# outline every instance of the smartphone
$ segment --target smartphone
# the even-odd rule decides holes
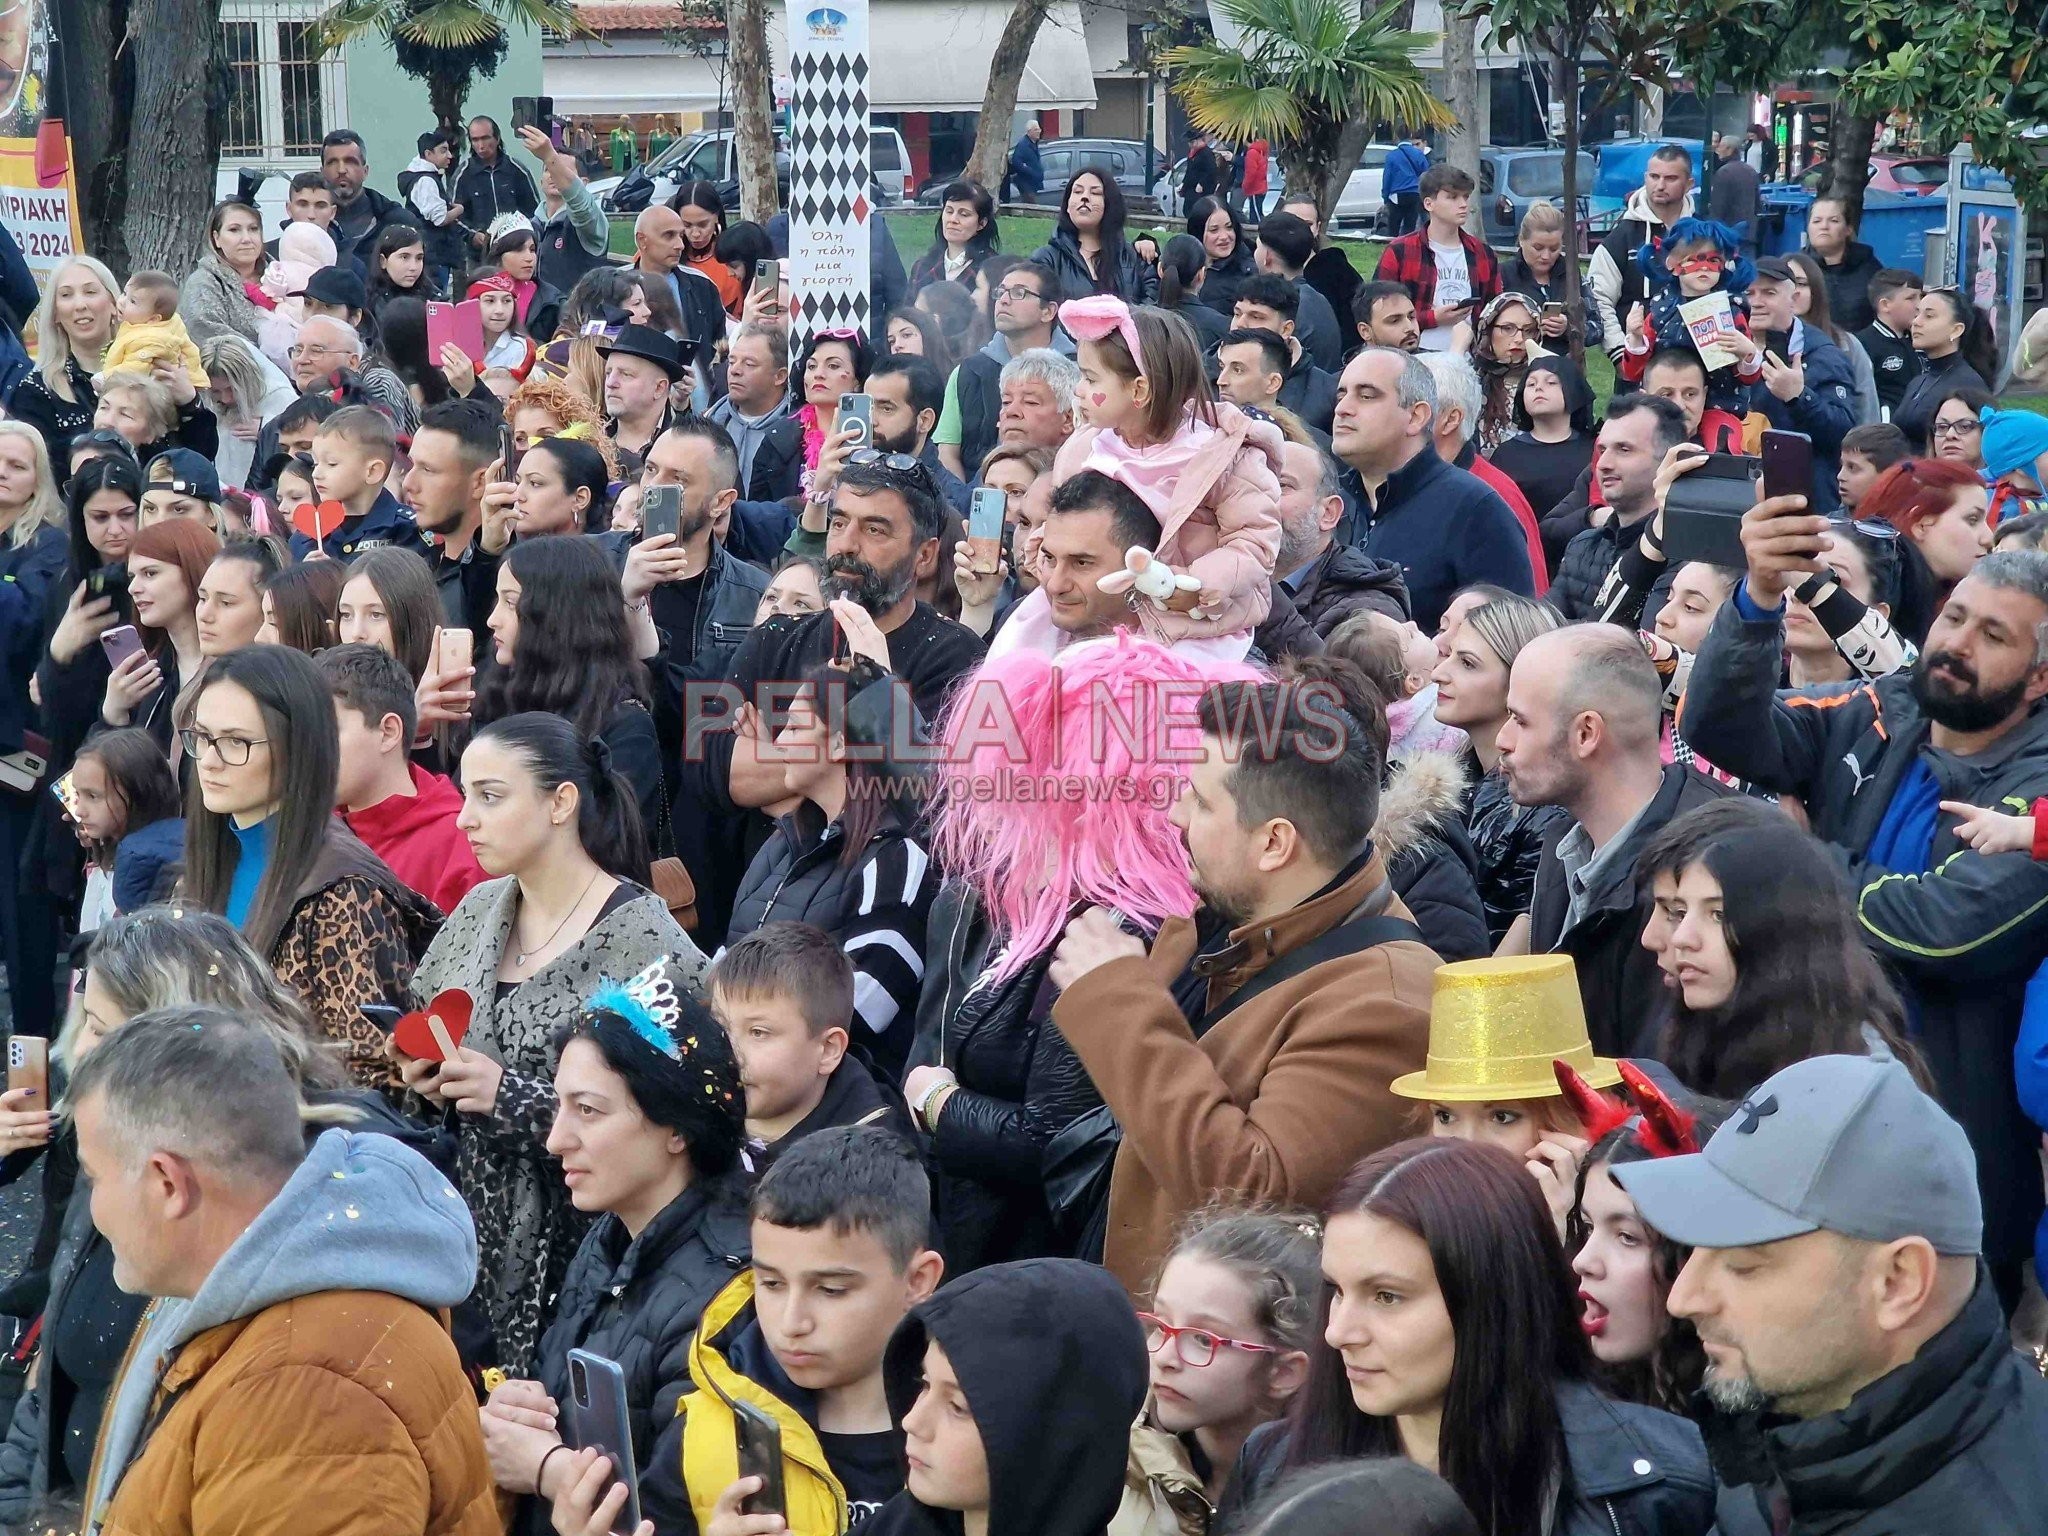
[[[1814,489],[1813,482],[1812,440],[1807,434],[1772,429],[1763,432],[1760,457],[1763,488],[1765,497],[1798,496],[1811,498]]]
[[[752,1403],[733,1401],[738,1470],[740,1477],[759,1476],[763,1481],[762,1488],[742,1501],[741,1512],[748,1515],[773,1515],[787,1518],[780,1426],[772,1417]]]
[[[574,1449],[596,1449],[611,1459],[614,1479],[623,1482],[628,1491],[626,1502],[610,1529],[621,1536],[632,1536],[642,1521],[624,1378],[620,1365],[608,1358],[577,1348],[568,1352],[570,1388],[564,1439]]]
[[[1567,313],[1567,305],[1561,301],[1546,301],[1541,309],[1544,317],[1555,315],[1563,315]]]
[[[475,663],[474,643],[471,630],[464,628],[444,628],[440,631],[439,648],[436,659],[438,671],[444,678],[473,667]]]
[[[1693,560],[1735,570],[1745,569],[1748,561],[1739,537],[1743,515],[1755,504],[1759,460],[1747,455],[1715,453],[1706,456],[1699,467],[1675,480],[1665,502],[1663,549],[1670,566]]]
[[[68,771],[50,785],[51,792],[59,802],[66,816],[75,822],[77,818],[77,801],[73,773]]]
[[[47,1108],[48,1092],[48,1039],[18,1033],[9,1036],[7,1090],[12,1091],[24,1088],[35,1089],[40,1104]]]
[[[644,490],[641,507],[642,536],[643,540],[665,534],[675,538],[679,535],[682,487],[670,485],[648,487]]]
[[[771,294],[779,293],[780,285],[780,261],[776,259],[761,259],[756,262],[754,271],[753,284],[754,291],[765,291]]]
[[[854,449],[869,446],[872,440],[872,399],[863,393],[853,394],[842,394],[839,398],[837,424],[842,430],[858,426],[860,434],[851,441]]]
[[[429,301],[426,305],[429,356],[437,367],[444,345],[453,344],[480,367],[486,352],[482,328],[480,300],[466,300],[453,304]]]
[[[142,652],[144,647],[136,628],[131,624],[124,624],[104,632],[100,637],[100,642],[111,666],[117,668],[131,656]]]
[[[552,96],[513,96],[511,111],[512,127],[515,135],[520,128],[532,126],[552,136],[554,116],[554,104]]]
[[[968,522],[968,541],[971,556],[978,567],[988,565],[1000,558],[1003,533],[1006,525],[1007,497],[1002,490],[982,486],[972,492]]]
[[[503,478],[508,481],[516,478],[518,459],[515,436],[512,427],[508,424],[501,424],[499,431],[499,461],[502,467]]]
[[[390,1035],[402,1016],[402,1011],[396,1006],[379,1003],[363,1003],[358,1005],[359,1012],[383,1034]]]
[[[89,573],[85,580],[87,600],[107,599],[112,601],[116,613],[125,614],[129,611],[128,604],[129,580],[125,562],[114,562],[100,567]]]

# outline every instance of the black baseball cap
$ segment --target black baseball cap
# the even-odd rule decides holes
[[[1787,259],[1781,256],[1763,256],[1755,262],[1755,276],[1761,278],[1767,278],[1774,281],[1790,283],[1796,281],[1795,270]]]
[[[164,451],[151,459],[145,471],[144,482],[146,489],[169,489],[178,495],[189,496],[211,503],[218,503],[223,495],[216,467],[194,450],[178,448]]]
[[[317,302],[353,310],[367,310],[368,300],[365,283],[352,269],[337,266],[318,269],[308,278],[305,287],[290,296],[310,298]]]

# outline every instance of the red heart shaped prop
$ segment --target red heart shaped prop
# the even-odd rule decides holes
[[[393,1031],[393,1040],[399,1050],[416,1059],[440,1062],[446,1060],[441,1043],[436,1040],[430,1017],[438,1022],[450,1045],[460,1045],[472,1020],[474,1005],[471,995],[460,989],[448,989],[435,996],[424,1010],[409,1013],[399,1020]]]
[[[302,503],[293,509],[290,520],[294,530],[309,538],[323,540],[342,525],[347,516],[347,508],[339,501],[323,501],[318,504]]]

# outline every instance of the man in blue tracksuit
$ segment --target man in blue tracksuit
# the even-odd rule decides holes
[[[1420,178],[1429,166],[1425,132],[1418,128],[1389,154],[1382,170],[1381,188],[1383,201],[1390,210],[1389,233],[1396,238],[1420,227],[1422,220]]]
[[[1676,726],[1697,753],[1736,777],[1804,802],[1814,834],[1833,846],[1842,862],[1865,944],[1886,963],[1908,1006],[1914,1041],[1933,1074],[1941,1102],[1967,1130],[1977,1158],[1985,1217],[1985,1257],[2010,1310],[2043,1205],[2041,1181],[2032,1175],[2040,1139],[2016,1092],[2013,1059],[2027,985],[2048,952],[2048,865],[2023,852],[1980,855],[1961,843],[1942,801],[2023,811],[2048,788],[2048,667],[2036,639],[2048,618],[2048,555],[2010,550],[1986,557],[1956,586],[1911,670],[1873,681],[1779,690],[1785,592],[1819,565],[1826,524],[1790,500],[1766,503],[1745,527],[1748,574],[1716,617],[1696,659]]]

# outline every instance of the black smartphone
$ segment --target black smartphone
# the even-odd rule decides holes
[[[382,1033],[390,1035],[403,1015],[399,1007],[380,1003],[363,1003],[358,1005],[358,1011]]]
[[[597,1449],[611,1460],[614,1479],[625,1484],[629,1496],[610,1529],[621,1536],[633,1536],[642,1520],[624,1376],[620,1366],[608,1358],[575,1348],[568,1353],[570,1392],[566,1410],[566,1441],[573,1449]]]
[[[554,115],[554,104],[552,96],[514,96],[512,100],[512,127],[515,133],[523,127],[536,127],[552,138]]]
[[[642,540],[665,534],[674,537],[679,535],[682,487],[670,485],[645,487],[641,506]]]
[[[130,615],[128,572],[124,562],[113,562],[89,572],[85,580],[87,601],[104,599],[112,601],[114,615],[126,620]]]
[[[1699,467],[1675,480],[1665,502],[1663,550],[1671,566],[1694,560],[1741,571],[1748,563],[1740,540],[1741,518],[1755,503],[1759,459],[1747,455],[1716,453],[1707,455]]]
[[[1811,498],[1814,492],[1813,475],[1812,440],[1807,434],[1772,429],[1762,433],[1760,463],[1765,497],[1796,496]]]
[[[499,427],[499,458],[503,480],[510,481],[516,477],[518,460],[513,429],[508,422]]]
[[[741,1512],[748,1515],[774,1515],[787,1518],[780,1426],[771,1416],[751,1403],[736,1400],[731,1405],[734,1412],[738,1470],[740,1477],[758,1476],[763,1480],[762,1488],[742,1501]]]

